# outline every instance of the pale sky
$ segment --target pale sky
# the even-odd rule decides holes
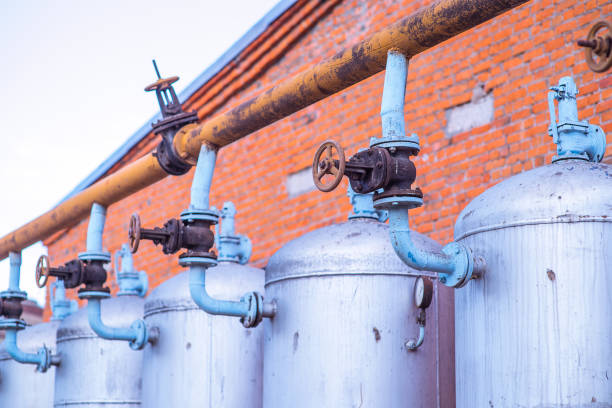
[[[103,1],[59,0],[55,1],[3,0],[0,6],[0,75],[2,79],[0,113],[3,136],[0,152],[0,171],[4,198],[0,203],[0,235],[3,236],[53,207],[151,117],[159,110],[154,94],[144,92],[143,88],[156,79],[151,60],[156,59],[162,76],[178,75],[181,80],[175,84],[178,93],[211,64],[275,5],[280,0],[107,0]],[[39,255],[46,252],[40,243],[23,251],[21,288],[42,304],[45,293],[34,286],[34,266]],[[0,263],[0,291],[8,286],[8,259]]]

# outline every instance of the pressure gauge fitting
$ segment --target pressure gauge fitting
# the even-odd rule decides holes
[[[418,276],[415,282],[414,289],[414,301],[417,308],[424,309],[428,308],[430,306],[433,296],[433,283],[428,277]]]

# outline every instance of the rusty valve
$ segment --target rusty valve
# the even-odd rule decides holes
[[[36,285],[41,288],[47,284],[49,276],[54,276],[63,281],[66,288],[74,288],[82,284],[86,284],[100,290],[106,290],[100,286],[106,281],[106,273],[102,265],[97,265],[101,262],[89,262],[85,263],[78,259],[72,260],[59,267],[52,267],[47,256],[43,255],[39,257],[36,266]]]
[[[134,253],[138,250],[139,244],[141,239],[151,240],[157,245],[162,245],[164,254],[173,254],[182,249],[187,249],[189,256],[197,256],[216,257],[209,251],[214,243],[214,235],[210,228],[210,222],[199,220],[186,221],[186,220],[171,219],[166,222],[163,227],[156,227],[152,229],[142,228],[140,219],[138,214],[133,214],[130,219],[128,234],[131,252]]]
[[[376,194],[374,198],[390,195],[410,195],[422,197],[420,189],[412,190],[411,184],[416,180],[416,169],[409,157],[415,153],[410,149],[398,149],[394,148],[392,152],[386,148],[374,147],[360,151],[345,162],[343,149],[337,142],[327,141],[318,148],[314,158],[312,169],[314,182],[318,189],[326,193],[337,187],[343,175],[348,177],[352,189],[357,193],[365,194],[385,188],[385,192]],[[329,174],[334,175],[333,179],[325,183],[323,177]],[[339,159],[334,159],[333,149],[338,152]]]
[[[344,174],[346,162],[343,149],[336,141],[325,141],[318,149],[315,155],[312,167],[313,180],[317,188],[324,192],[330,192],[338,186]],[[333,177],[325,183],[324,179],[325,175],[332,175]],[[334,159],[334,149],[337,153],[338,159]],[[324,152],[326,156],[322,157]]]
[[[590,29],[587,35],[587,38],[583,40],[578,40],[578,45],[585,48],[585,58],[588,66],[595,72],[601,73],[612,67],[612,22],[605,20],[599,20]],[[607,32],[602,36],[596,34],[603,29],[607,29]]]

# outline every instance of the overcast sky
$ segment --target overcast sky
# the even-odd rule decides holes
[[[151,62],[155,58],[163,76],[179,75],[181,79],[175,86],[179,92],[211,64],[280,0],[117,0],[93,1],[71,0],[51,1],[5,0],[0,6],[0,77],[2,81],[0,104],[2,143],[0,162],[3,198],[0,202],[0,236],[4,235],[53,207],[155,113],[159,109],[154,94],[144,93],[143,88],[156,79]],[[39,302],[44,302],[44,292],[34,287],[34,264],[44,248],[38,243],[23,252],[21,287]],[[8,259],[0,263],[0,290],[8,287]]]

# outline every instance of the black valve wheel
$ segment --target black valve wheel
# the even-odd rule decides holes
[[[36,285],[40,288],[44,288],[48,280],[49,272],[49,259],[47,255],[41,255],[38,260],[36,266],[36,272],[35,277]]]
[[[589,30],[586,40],[581,40],[577,43],[585,49],[585,57],[587,64],[592,71],[600,73],[605,71],[612,67],[612,23],[607,20],[601,20],[596,22]],[[603,35],[597,35],[601,29],[607,29],[607,33]]]
[[[345,172],[346,163],[343,149],[336,141],[326,141],[318,148],[313,161],[312,170],[313,178],[315,185],[320,191],[329,192],[336,188],[339,184]],[[327,174],[333,177],[328,177],[325,181]],[[335,154],[338,158],[334,159]],[[334,154],[334,150],[338,153]]]
[[[131,216],[129,226],[128,237],[129,235],[129,244],[131,253],[136,253],[138,249],[141,236],[141,224],[140,220],[139,215],[135,213]]]

